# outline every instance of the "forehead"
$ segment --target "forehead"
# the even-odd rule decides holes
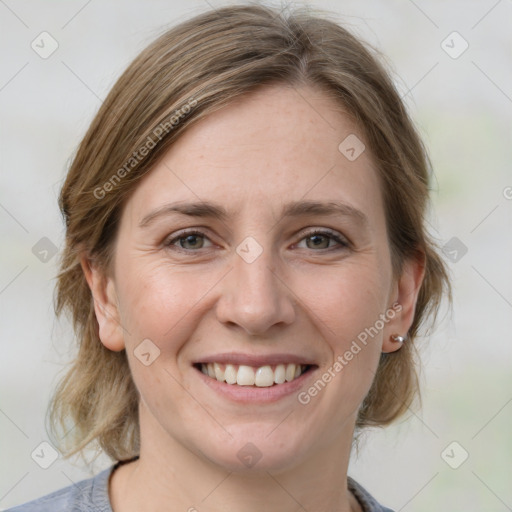
[[[306,87],[278,86],[264,87],[243,97],[192,125],[175,143],[156,166],[141,182],[127,205],[133,220],[140,220],[151,209],[172,201],[210,201],[222,204],[234,215],[258,215],[264,211],[276,216],[284,203],[301,200],[341,201],[362,211],[376,221],[384,215],[378,177],[369,150],[364,149],[364,137],[339,103],[330,98],[323,91]]]

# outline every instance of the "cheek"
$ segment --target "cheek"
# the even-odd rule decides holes
[[[303,281],[301,293],[325,345],[329,347],[330,359],[319,374],[314,387],[308,390],[304,400],[316,400],[316,395],[323,395],[325,382],[325,400],[320,399],[336,418],[337,423],[342,424],[350,411],[355,411],[371,386],[380,359],[382,343],[382,329],[374,330],[377,320],[386,311],[390,273],[370,257],[363,263],[360,259],[357,263],[349,264],[347,259],[345,266],[327,272],[324,268],[308,277],[307,283],[316,283],[313,288]]]
[[[194,328],[197,324],[198,305],[205,294],[205,287],[212,286],[209,279],[204,280],[171,267],[165,262],[146,262],[142,259],[133,258],[131,266],[125,264],[118,280],[120,314],[128,359],[133,378],[141,398],[156,415],[161,414],[157,411],[177,412],[183,405],[184,397],[178,382],[182,380],[181,369],[178,363],[178,357],[181,349],[193,335]],[[169,395],[174,397],[169,401],[165,397]],[[153,391],[166,389],[165,393]]]
[[[343,349],[347,343],[356,338],[358,334],[373,325],[381,313],[385,310],[387,303],[389,281],[388,277],[389,273],[371,261],[352,263],[347,262],[342,267],[329,269],[321,268],[308,274],[307,281],[302,277],[296,284],[301,288],[300,295],[318,320],[317,324],[322,326],[330,345],[337,349]]]
[[[164,261],[150,262],[139,261],[131,266],[125,265],[125,270],[119,283],[120,295],[120,311],[125,333],[126,346],[133,346],[148,338],[154,342],[162,352],[176,352],[192,332],[198,314],[202,309],[205,297],[218,281],[215,272],[193,273],[177,268]]]

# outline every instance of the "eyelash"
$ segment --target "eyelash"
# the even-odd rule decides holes
[[[164,242],[164,246],[169,247],[173,247],[174,243],[180,240],[185,239],[189,236],[194,235],[202,236],[208,238],[203,232],[196,230],[190,230],[188,231],[184,231],[180,233],[176,236],[172,238],[168,239]],[[186,252],[198,252],[192,250],[181,248],[183,247],[177,247],[177,249]]]
[[[340,235],[333,231],[322,229],[314,229],[314,230],[304,233],[299,241],[318,235],[327,237],[333,240],[339,244],[338,250],[341,249],[346,249],[350,247],[349,241],[344,237]],[[328,248],[323,250],[336,250],[336,248]],[[321,252],[322,250],[321,248],[320,250],[314,252]]]
[[[315,252],[319,252],[337,250],[346,249],[350,247],[350,242],[345,238],[332,231],[323,229],[314,229],[314,230],[304,233],[299,243],[305,239],[318,235],[327,237],[333,240],[339,244],[339,247],[335,248],[330,247],[325,249],[313,250]],[[165,241],[164,246],[169,248],[174,246],[175,243],[187,238],[189,236],[194,235],[208,238],[206,234],[198,230],[190,230],[179,233],[179,235]],[[187,249],[175,246],[177,250],[189,253],[193,252],[197,252],[200,250]]]

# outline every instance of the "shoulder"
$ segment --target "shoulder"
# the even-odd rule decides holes
[[[348,477],[348,488],[354,495],[358,501],[363,511],[364,512],[393,512],[392,510],[381,505],[375,500],[371,494],[352,478]]]
[[[108,480],[115,465],[108,468],[92,478],[81,481],[37,499],[4,511],[6,512],[102,512],[112,512],[108,492]]]

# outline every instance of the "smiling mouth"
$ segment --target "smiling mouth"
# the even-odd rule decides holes
[[[306,365],[290,363],[286,364],[266,365],[256,367],[244,365],[213,363],[198,363],[193,366],[212,379],[229,384],[241,386],[266,387],[278,386],[287,382],[291,382],[312,369],[315,365]]]

